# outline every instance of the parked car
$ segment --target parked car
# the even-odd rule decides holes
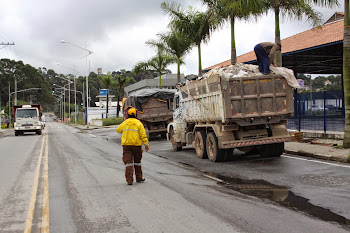
[[[319,105],[311,105],[310,110],[313,111],[318,111],[323,110],[323,107]]]
[[[336,106],[337,105],[325,105],[325,109],[330,110],[338,110],[341,108]]]

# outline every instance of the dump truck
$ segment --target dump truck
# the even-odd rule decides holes
[[[13,106],[14,116],[15,121],[14,124],[14,128],[15,136],[18,136],[19,134],[23,134],[26,132],[34,132],[39,135],[43,134],[42,133],[43,125],[42,127],[41,116],[41,106],[38,104],[32,104],[30,105],[17,105]]]
[[[293,74],[287,78],[278,74],[263,75],[258,71],[257,66],[240,64],[248,67],[248,71],[243,71],[235,66],[231,66],[231,71],[237,71],[231,73],[229,68],[219,69],[211,72],[205,76],[194,80],[188,81],[183,85],[178,85],[174,98],[168,101],[168,108],[173,111],[173,122],[167,125],[167,138],[172,144],[174,151],[180,151],[184,145],[192,145],[195,149],[197,156],[202,159],[207,158],[213,162],[223,161],[231,157],[235,148],[247,153],[258,153],[262,157],[279,157],[284,151],[284,142],[289,141],[290,137],[286,128],[287,118],[294,115],[293,88],[299,86]],[[288,83],[293,83],[293,87]]]
[[[166,89],[144,89],[136,91],[126,98],[123,102],[123,113],[124,121],[128,116],[127,112],[129,108],[133,107],[137,109],[137,117],[144,125],[146,133],[148,138],[159,135],[160,134],[162,138],[166,138],[167,127],[168,123],[172,122],[173,112],[167,108],[167,100],[174,97],[176,90]]]

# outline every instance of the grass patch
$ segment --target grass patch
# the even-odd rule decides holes
[[[103,126],[116,125],[117,125],[123,122],[123,118],[121,117],[117,117],[119,118],[105,118],[101,121],[103,121]]]

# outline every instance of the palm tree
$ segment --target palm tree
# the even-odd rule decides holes
[[[248,20],[251,16],[255,16],[261,15],[265,6],[262,1],[258,0],[249,0],[251,1],[243,0],[238,0],[234,1],[230,0],[200,0],[205,3],[217,18],[217,22],[222,26],[223,26],[225,22],[229,22],[231,26],[231,64],[236,64],[237,62],[236,48],[235,39],[235,23],[236,19],[241,19]]]
[[[333,6],[334,4],[338,4],[338,0],[262,0],[265,4],[265,12],[269,9],[273,9],[275,16],[275,43],[281,43],[280,32],[280,14],[285,17],[294,18],[298,20],[302,20],[304,15],[308,19],[306,20],[311,22],[313,27],[317,26],[321,23],[321,18],[320,13],[314,10],[310,4],[316,4],[322,6]],[[277,65],[282,67],[282,58],[281,51],[277,51],[275,55]]]
[[[161,4],[161,8],[167,13],[171,15],[171,21],[169,25],[170,28],[175,29],[183,33],[189,37],[198,48],[198,53],[199,75],[201,76],[202,72],[201,51],[201,43],[207,43],[210,38],[210,33],[216,28],[217,24],[212,16],[210,11],[205,12],[201,12],[195,11],[190,7],[186,10],[181,9],[181,5],[174,3],[168,4],[164,2]]]
[[[350,107],[350,53],[350,23],[349,0],[345,0],[344,13],[344,29],[343,52],[343,75],[345,102],[345,126],[343,143],[343,147],[346,148],[350,148],[350,113],[349,115]]]
[[[159,88],[163,87],[162,86],[162,84],[161,75],[165,72],[167,67],[171,64],[176,63],[176,58],[172,56],[170,56],[164,53],[164,49],[161,48],[163,47],[159,44],[158,48],[157,55],[146,61],[142,61],[137,63],[134,68],[133,70],[135,74],[138,74],[142,72],[149,71],[157,72],[159,75]]]
[[[117,74],[116,77],[116,81],[115,85],[118,91],[117,98],[117,117],[119,117],[120,108],[121,108],[119,103],[121,99],[124,94],[124,89],[129,82],[130,82],[131,78],[127,76],[125,77],[124,77],[121,75]]]
[[[106,118],[108,118],[108,114],[109,98],[109,89],[115,86],[116,85],[115,82],[116,82],[114,77],[112,76],[110,72],[108,72],[107,75],[102,75],[98,76],[98,78],[100,82],[103,87],[103,88],[107,89],[107,97],[106,114]]]
[[[167,33],[161,33],[157,34],[160,39],[160,41],[152,40],[147,41],[146,44],[153,46],[160,47],[164,48],[165,52],[166,52],[170,55],[176,57],[177,61],[177,82],[180,83],[180,66],[185,63],[183,61],[185,55],[190,51],[192,42],[185,34],[175,30],[173,30]]]

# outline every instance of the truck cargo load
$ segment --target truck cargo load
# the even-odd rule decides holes
[[[290,140],[285,124],[287,123],[286,118],[294,115],[293,88],[297,88],[298,84],[292,72],[285,68],[274,69],[274,72],[268,75],[263,75],[258,71],[258,67],[253,65],[237,64],[237,65],[214,69],[196,80],[188,81],[183,85],[179,85],[173,101],[168,101],[170,109],[174,110],[173,121],[167,126],[168,138],[172,143],[174,150],[181,150],[182,146],[190,145],[194,147],[199,158],[208,158],[213,161],[222,161],[231,156],[234,148],[245,152],[256,151],[263,157],[273,157],[280,156],[284,150],[284,142]],[[277,73],[281,72],[284,76]]]

